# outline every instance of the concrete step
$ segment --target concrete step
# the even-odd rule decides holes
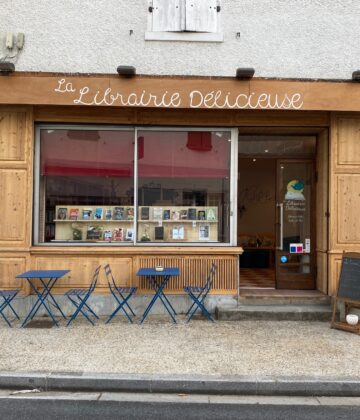
[[[241,304],[236,307],[216,307],[215,312],[215,318],[218,320],[230,321],[253,320],[276,321],[331,321],[332,310],[331,306],[326,304],[306,305],[241,305]]]
[[[293,296],[289,297],[279,296],[258,296],[240,296],[239,301],[239,305],[246,306],[254,305],[255,306],[266,306],[273,305],[277,306],[284,305],[309,305],[313,306],[320,305],[331,305],[332,300],[331,297],[326,295],[314,297],[299,297]]]

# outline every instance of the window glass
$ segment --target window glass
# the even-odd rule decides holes
[[[230,198],[230,165],[231,131],[147,131],[138,131],[138,222],[137,241],[142,242],[167,243],[192,243],[229,242],[230,232],[229,214]]]
[[[239,140],[239,155],[244,157],[250,155],[253,157],[257,156],[270,158],[273,157],[305,158],[314,156],[316,151],[316,136],[274,136],[268,135],[264,136],[254,135],[240,135]]]
[[[39,242],[102,242],[131,243],[134,239],[134,174],[133,166],[134,146],[134,131],[70,129],[40,129],[40,171],[39,194]]]

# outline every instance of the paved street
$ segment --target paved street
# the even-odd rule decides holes
[[[143,418],[149,420],[170,419],[220,419],[229,420],[233,419],[286,420],[290,419],[295,420],[305,419],[318,420],[357,420],[360,415],[360,398],[331,398],[267,397],[247,397],[198,395],[130,394],[98,393],[77,394],[55,393],[45,393],[34,396],[18,395],[8,396],[3,391],[0,397],[1,418],[9,420],[44,420],[48,419],[57,420],[102,419],[125,419],[129,420]]]

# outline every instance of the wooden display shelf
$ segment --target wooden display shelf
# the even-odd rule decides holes
[[[138,219],[138,242],[151,242],[155,244],[172,243],[219,243],[219,231],[218,208],[214,206],[191,207],[187,206],[139,206],[138,215],[143,217],[144,209],[146,209],[148,219]],[[55,207],[55,238],[56,242],[72,243],[76,244],[88,242],[111,243],[119,244],[126,241],[114,240],[116,230],[119,230],[118,236],[127,237],[129,231],[134,231],[135,220],[129,218],[129,208],[134,216],[134,206],[90,206],[60,205]],[[106,219],[104,215],[110,214],[114,217],[116,209],[122,209],[123,219]],[[99,230],[99,239],[86,238],[92,230]],[[70,219],[71,209],[77,209],[78,219]],[[181,215],[184,210],[187,216],[191,209],[193,214],[191,218],[181,219]],[[163,214],[171,215],[175,214],[179,215],[176,219],[172,217],[164,219]],[[156,225],[163,226],[161,236],[154,233],[159,229]],[[181,239],[176,237],[175,231],[181,227]],[[89,218],[81,218],[85,211],[89,212]],[[110,240],[105,240],[105,234],[112,236]],[[94,218],[98,211],[102,218]],[[150,241],[141,241],[145,236]],[[77,235],[74,240],[74,231]]]
[[[139,242],[137,246],[134,246],[127,241],[122,242],[126,242],[127,246],[117,247],[112,247],[110,252],[108,247],[100,246],[87,246],[87,243],[80,247],[76,245],[81,241],[77,241],[75,246],[49,246],[49,244],[38,246],[32,246],[30,249],[31,255],[43,256],[47,259],[49,255],[61,256],[65,255],[78,256],[83,256],[87,258],[90,255],[94,256],[101,255],[145,255],[152,256],[156,255],[167,256],[171,255],[177,257],[181,255],[201,256],[208,255],[226,255],[237,256],[243,254],[243,249],[240,247],[217,245],[209,246],[200,246],[197,244],[187,246],[172,244],[172,246],[145,246]],[[65,241],[60,241],[54,240],[54,242],[70,242],[73,240]]]
[[[77,223],[122,223],[132,223],[135,221],[133,220],[116,220],[110,219],[112,220],[98,219],[80,219],[76,220],[62,219],[56,219],[52,222],[65,222],[70,223],[68,222]]]
[[[133,244],[133,241],[128,240],[118,241],[112,240],[108,241],[104,240],[96,240],[88,239],[84,240],[62,239],[54,239],[50,241],[54,243],[72,243],[76,244],[89,243],[109,243],[120,244],[124,244],[128,245]]]
[[[166,223],[174,223],[178,224],[185,223],[194,223],[192,222],[201,223],[218,223],[218,220],[196,220],[198,219],[190,220],[183,220],[185,219],[175,220],[170,219],[168,220],[138,220],[138,222],[145,223],[157,223],[161,222]]]

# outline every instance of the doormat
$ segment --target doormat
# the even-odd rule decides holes
[[[28,323],[25,326],[25,328],[47,328],[51,328],[55,325],[52,320],[45,319],[43,320],[32,320]]]

